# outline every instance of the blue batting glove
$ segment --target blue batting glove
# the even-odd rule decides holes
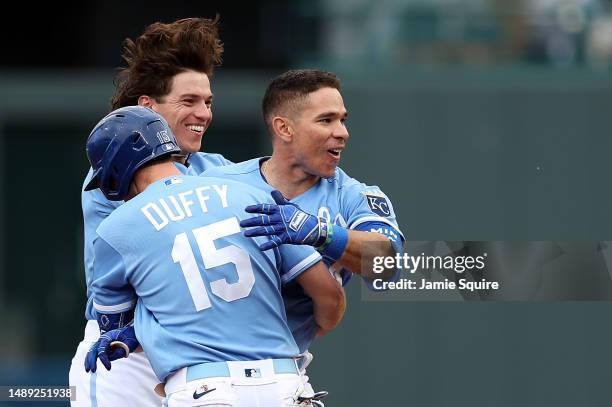
[[[276,204],[261,204],[246,206],[245,211],[249,213],[256,213],[261,215],[240,221],[240,227],[253,227],[243,232],[246,237],[268,236],[272,239],[258,246],[264,251],[277,247],[282,244],[308,245],[318,247],[325,243],[329,226],[327,220],[323,218],[319,218],[304,211],[297,205],[288,201],[279,191],[275,190],[270,193]]]
[[[135,334],[134,327],[131,325],[126,327],[112,330],[102,334],[96,343],[94,343],[88,352],[85,359],[85,371],[95,373],[97,366],[98,357],[107,370],[111,370],[111,362],[118,359],[126,357],[138,347],[139,343]]]

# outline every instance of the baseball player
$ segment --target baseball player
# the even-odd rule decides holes
[[[264,192],[233,180],[182,175],[170,156],[181,152],[164,118],[149,109],[135,106],[118,109],[107,116],[94,129],[87,140],[87,153],[94,172],[84,190],[100,189],[109,201],[127,200],[99,225],[94,243],[94,260],[91,282],[93,312],[103,334],[89,352],[85,365],[87,370],[97,371],[97,357],[109,370],[113,359],[127,355],[141,345],[160,381],[164,382],[167,406],[239,406],[264,407],[310,405],[303,401],[305,387],[294,358],[299,352],[287,324],[280,290],[281,284],[295,282],[312,298],[315,323],[323,330],[333,329],[341,319],[344,309],[344,293],[339,284],[331,277],[317,252],[308,246],[282,245],[264,253],[257,247],[273,241],[267,237],[252,239],[243,236],[238,223],[249,215],[244,212],[244,205],[255,200],[272,202]]]
[[[399,229],[391,203],[384,193],[376,186],[368,186],[350,177],[337,166],[349,136],[345,123],[347,114],[340,91],[340,83],[336,76],[330,73],[316,70],[291,70],[274,79],[267,88],[262,105],[264,118],[272,137],[273,153],[271,157],[258,158],[232,165],[207,170],[203,175],[222,177],[247,183],[269,192],[274,191],[275,205],[264,204],[248,206],[246,210],[258,216],[242,221],[241,226],[253,228],[246,231],[246,236],[271,236],[273,241],[264,243],[261,248],[267,250],[281,243],[300,244],[314,246],[323,256],[325,262],[345,286],[352,274],[360,274],[363,246],[378,247],[369,255],[390,256],[403,252],[403,236]],[[299,285],[289,284],[282,288],[289,325],[301,352],[306,352],[317,334],[323,334],[313,318],[313,304]],[[399,278],[398,269],[391,278]],[[364,280],[372,290],[371,280]]]
[[[187,18],[168,24],[156,23],[147,27],[142,35],[134,40],[126,40],[123,56],[128,66],[121,70],[116,80],[117,86],[112,102],[112,109],[133,105],[147,106],[161,114],[168,122],[178,141],[181,152],[173,157],[176,166],[183,173],[198,174],[208,168],[231,163],[221,155],[199,152],[203,135],[212,121],[212,93],[209,79],[215,65],[220,63],[223,48],[218,37],[218,21],[196,18]],[[84,257],[88,299],[85,315],[88,320],[83,341],[78,346],[70,368],[69,384],[76,387],[77,399],[71,403],[73,407],[97,406],[101,407],[122,405],[139,406],[160,405],[162,400],[153,390],[158,381],[145,355],[141,353],[115,363],[112,375],[104,371],[94,375],[86,374],[82,368],[87,352],[100,335],[93,311],[91,285],[91,271],[94,265],[93,242],[97,235],[96,230],[100,223],[123,202],[108,200],[100,190],[82,191],[82,205],[84,221]],[[90,170],[83,185],[90,181],[94,173]]]

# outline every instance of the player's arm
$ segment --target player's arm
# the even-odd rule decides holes
[[[94,257],[91,288],[93,297],[94,313],[102,334],[97,342],[90,349],[85,360],[85,370],[95,372],[98,358],[109,371],[112,361],[127,356],[139,346],[133,326],[134,312],[136,301],[136,294],[128,282],[122,256],[102,238],[98,237],[94,242]]]
[[[355,274],[361,274],[362,260],[367,264],[373,263],[373,257],[388,256],[394,257],[396,252],[391,241],[386,237],[381,234],[374,232],[355,230],[347,230],[347,240],[346,245],[340,257],[335,265],[346,269]],[[370,249],[364,252],[363,248],[367,245]],[[333,228],[341,228],[341,226],[334,225]]]
[[[383,256],[392,256],[404,250],[398,233],[394,228],[373,216],[371,221],[363,222],[354,230],[333,224],[325,218],[319,218],[304,211],[298,206],[288,201],[277,191],[273,191],[272,196],[277,204],[264,204],[252,205],[246,208],[246,212],[259,214],[258,216],[241,221],[241,227],[252,227],[244,232],[245,236],[270,236],[272,240],[259,246],[264,251],[284,243],[313,246],[327,259],[356,274],[361,274],[361,262],[371,263],[374,257]],[[381,230],[385,229],[383,234],[373,230]],[[363,258],[365,252],[368,258]],[[389,236],[396,236],[394,240]],[[364,250],[367,244],[368,250]]]
[[[311,297],[313,301],[314,318],[319,328],[318,335],[325,333],[335,328],[341,320],[344,314],[346,306],[346,300],[343,288],[331,275],[323,262],[320,261],[296,277],[297,283],[301,285],[307,295]]]
[[[346,248],[334,267],[341,267],[351,272],[362,275],[367,281],[373,278],[381,278],[387,280],[395,280],[399,278],[400,270],[393,268],[382,274],[374,276],[371,267],[376,257],[393,257],[397,254],[403,254],[403,236],[399,230],[392,205],[387,196],[376,186],[369,186],[359,183],[351,183],[344,188],[340,196],[342,214],[349,224],[349,237]]]
[[[94,254],[93,242],[98,237],[97,233],[97,229],[103,220],[107,218],[121,203],[107,200],[99,189],[90,191],[82,191],[81,196],[81,201],[84,224],[84,262],[86,273],[88,291],[90,289],[91,277],[93,268]],[[85,184],[89,181],[91,174],[91,169],[90,173],[85,180]],[[89,319],[94,316],[88,316]]]
[[[320,331],[326,332],[334,328],[342,318],[346,306],[346,302],[343,288],[330,273],[325,265],[321,260],[321,255],[312,248],[307,246],[291,245],[280,245],[274,252],[278,252],[277,261],[277,267],[280,272],[282,284],[286,284],[294,280],[302,287],[304,291],[313,301],[313,309],[315,321]]]

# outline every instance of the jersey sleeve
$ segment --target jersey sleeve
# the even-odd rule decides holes
[[[390,241],[396,254],[403,255],[404,251],[403,241],[403,237],[398,234],[395,229],[390,226],[386,223],[371,221],[373,222],[365,222],[358,225],[355,229],[356,230],[379,233],[387,237]],[[374,279],[364,278],[363,281],[370,290],[375,291],[383,291],[385,290],[376,289],[374,285]],[[395,271],[388,281],[398,282],[401,276],[401,268],[395,268]]]
[[[341,196],[341,209],[346,220],[349,229],[370,231],[382,233],[392,241],[397,240],[398,235],[403,242],[404,237],[398,226],[395,213],[390,200],[377,186],[368,186],[364,184],[355,183],[355,184],[348,186]],[[386,225],[386,227],[379,229],[381,225]]]
[[[88,290],[91,283],[91,277],[94,258],[93,243],[97,236],[97,228],[116,208],[120,206],[122,202],[115,202],[107,200],[100,190],[82,191],[81,196],[81,201],[84,225],[84,265]],[[88,182],[91,175],[91,169],[90,173],[84,182]]]
[[[282,284],[285,284],[293,280],[303,272],[311,267],[321,260],[322,258],[320,254],[310,246],[294,245],[284,244],[279,246],[280,261],[279,262],[279,271]]]
[[[109,244],[101,237],[97,237],[94,242],[94,257],[91,290],[92,290],[94,310],[98,313],[111,314],[119,313],[127,311],[135,307],[137,297],[135,292],[128,279],[127,273],[122,256]]]
[[[348,229],[378,233],[388,238],[392,245],[395,252],[402,255],[404,250],[403,245],[404,237],[398,226],[394,210],[391,202],[387,196],[376,186],[369,186],[356,182],[350,185],[342,196],[342,210],[348,225]],[[351,276],[347,270],[342,269],[339,274],[342,276],[343,286],[347,283]],[[398,281],[401,275],[401,269],[396,269],[390,281]],[[371,290],[375,290],[372,279],[363,279],[365,285]]]

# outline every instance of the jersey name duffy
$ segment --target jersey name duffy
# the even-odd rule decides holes
[[[157,231],[161,230],[171,222],[181,221],[194,215],[194,211],[204,213],[208,213],[209,209],[207,203],[208,199],[219,199],[221,208],[228,208],[228,185],[213,185],[207,186],[203,186],[173,195],[169,195],[153,202],[149,202],[140,209],[144,215]],[[172,185],[173,178],[167,181],[167,184]]]

